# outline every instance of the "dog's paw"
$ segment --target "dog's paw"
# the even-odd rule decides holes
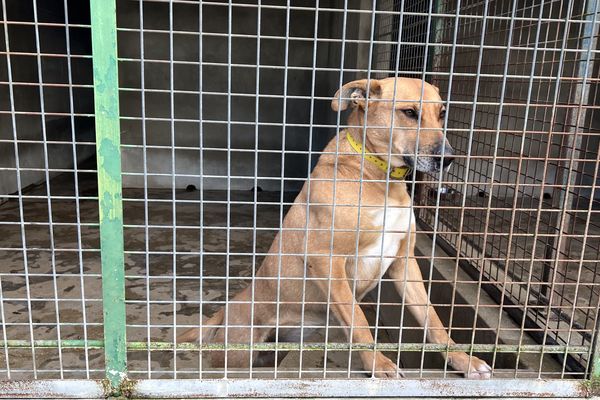
[[[374,377],[382,379],[388,379],[395,378],[404,377],[404,375],[398,368],[395,363],[378,351],[374,356],[375,358],[375,367],[373,370],[373,358],[368,362],[364,363],[364,366],[367,371],[372,371]]]
[[[490,366],[484,361],[474,356],[470,356],[465,353],[458,353],[450,356],[448,360],[449,365],[455,369],[463,372],[466,378],[473,379],[491,379],[492,370]]]

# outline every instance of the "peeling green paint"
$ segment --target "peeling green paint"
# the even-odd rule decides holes
[[[99,215],[102,268],[105,364],[107,378],[112,388],[112,394],[119,394],[120,386],[127,374],[126,359],[126,327],[124,274],[122,198],[120,140],[118,77],[116,24],[116,7],[115,0],[91,0],[90,6],[91,16],[94,85],[96,141],[98,180]]]
[[[590,397],[597,398],[600,394],[600,381],[599,383],[597,379],[593,379],[589,380],[585,380],[581,381],[581,385],[580,383],[582,393],[582,397]]]
[[[119,390],[123,398],[128,399],[133,398],[133,394],[136,386],[136,381],[127,379],[126,379],[124,380],[123,380],[120,386]]]

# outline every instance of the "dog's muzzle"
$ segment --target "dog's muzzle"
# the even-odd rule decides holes
[[[422,172],[437,173],[448,169],[454,160],[454,150],[447,142],[445,145],[441,144],[430,151],[418,154],[415,161],[415,156],[404,156],[405,163],[410,167]]]
[[[435,158],[435,160],[438,170],[444,169],[448,169],[455,159],[454,154],[454,149],[447,142],[444,147],[440,145],[438,149],[438,153],[440,156]],[[443,153],[443,158],[442,156]]]

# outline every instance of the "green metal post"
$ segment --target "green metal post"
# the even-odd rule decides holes
[[[115,0],[91,0],[91,19],[95,112],[96,142],[98,181],[99,217],[101,245],[105,362],[106,375],[114,392],[118,394],[120,385],[126,377],[126,326],[123,241],[122,195],[120,143],[118,83],[116,18],[116,7]]]

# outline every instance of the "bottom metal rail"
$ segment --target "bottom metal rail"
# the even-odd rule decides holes
[[[207,343],[203,344],[189,343],[157,342],[127,342],[127,349],[134,351],[159,351],[172,350],[203,351],[238,350],[266,351],[273,350],[296,351],[340,350],[357,351],[370,350],[414,352],[447,352],[451,351],[499,353],[589,354],[590,346],[566,345],[490,344],[465,344],[403,343],[338,343],[334,342],[322,343],[310,343],[276,342],[255,343],[251,345],[247,343]],[[106,347],[103,340],[43,340],[36,340],[32,342],[27,340],[0,340],[0,348],[45,348],[98,349]]]
[[[165,399],[186,398],[190,399],[211,398],[332,398],[340,397],[365,398],[447,398],[464,397],[487,398],[587,398],[599,395],[598,386],[586,380],[500,379],[491,380],[439,379],[319,379],[303,380],[281,379],[208,379],[204,380],[192,379],[154,380],[126,380],[121,386],[121,396],[127,398],[144,399],[157,398]],[[0,398],[34,398],[38,399],[67,398],[101,399],[111,396],[110,386],[106,381],[90,380],[38,380],[34,381],[22,381],[0,382]]]
[[[111,394],[110,384],[106,381],[102,380],[60,380],[28,380],[0,381],[0,398],[5,399],[25,398],[30,399],[103,399],[109,397]]]

